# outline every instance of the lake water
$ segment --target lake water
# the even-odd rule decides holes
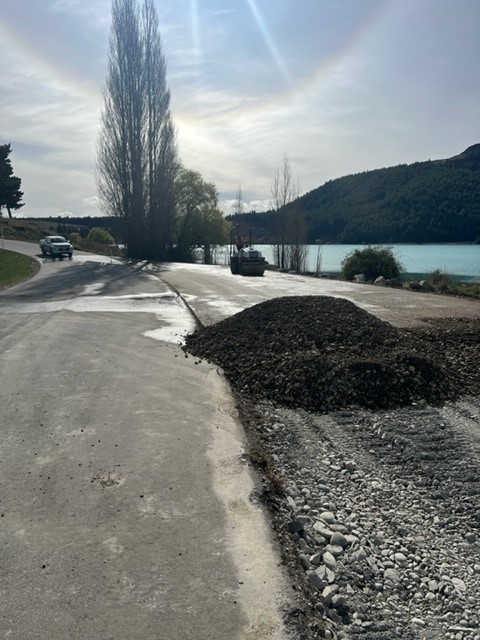
[[[438,269],[452,276],[456,276],[464,280],[480,282],[480,245],[440,244],[424,244],[420,245],[408,244],[399,244],[397,245],[388,245],[402,264],[404,268],[402,273],[412,277],[424,276]],[[339,273],[341,269],[341,263],[347,254],[356,249],[362,249],[365,245],[307,245],[307,270],[316,272],[317,256],[319,256],[321,273],[332,274]],[[269,263],[274,263],[272,245],[255,245],[263,254]]]

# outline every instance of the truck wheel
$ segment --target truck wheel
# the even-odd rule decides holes
[[[52,261],[55,261],[55,256],[52,252],[51,257]]]
[[[41,251],[42,251],[43,256],[46,256],[46,252],[44,248],[42,247]]]
[[[71,252],[68,256],[69,260],[72,260],[72,255]]]
[[[232,274],[238,274],[240,273],[238,256],[234,255],[233,254],[230,258],[230,269]]]
[[[59,260],[62,261],[63,261],[64,257],[62,254],[59,256]]]

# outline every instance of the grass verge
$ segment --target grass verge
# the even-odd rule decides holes
[[[30,278],[38,272],[40,266],[37,260],[15,252],[0,249],[0,290],[12,286]]]

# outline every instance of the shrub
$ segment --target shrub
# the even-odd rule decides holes
[[[89,232],[87,238],[90,241],[96,242],[102,244],[106,244],[108,245],[116,243],[114,239],[106,230],[101,228],[93,227]]]
[[[353,280],[355,275],[360,274],[364,274],[367,281],[372,281],[381,276],[387,279],[398,278],[401,270],[403,266],[395,256],[392,249],[387,247],[375,247],[369,246],[362,249],[357,249],[349,253],[342,262],[342,275],[347,280]]]
[[[73,232],[69,234],[69,238],[68,238],[71,244],[75,247],[77,247],[81,245],[81,241],[82,241],[81,235],[77,232]]]
[[[463,284],[457,285],[456,289],[456,293],[460,295],[477,298],[480,299],[480,284],[473,283],[471,284]]]
[[[463,296],[467,297],[480,298],[480,283],[469,283],[459,282],[454,279],[456,278],[439,269],[437,269],[429,274],[427,281],[431,284],[434,289],[435,293],[444,294]]]
[[[439,269],[435,269],[428,277],[428,282],[434,287],[435,291],[439,292],[443,292],[448,291],[453,287],[454,282],[450,275]]]

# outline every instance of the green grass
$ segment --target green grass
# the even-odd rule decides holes
[[[0,290],[12,286],[30,278],[38,272],[40,266],[37,260],[18,253],[0,249]]]

